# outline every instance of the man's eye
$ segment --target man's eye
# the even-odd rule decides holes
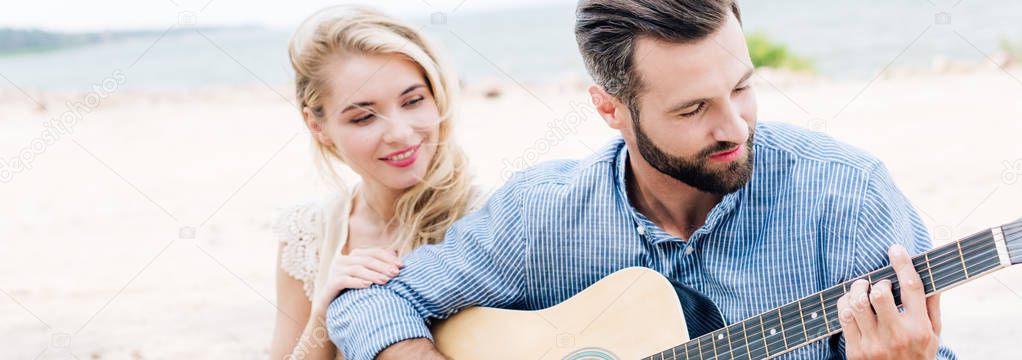
[[[696,115],[702,111],[705,107],[705,102],[701,103],[700,103],[696,109],[690,112],[681,114],[682,117],[691,117]]]

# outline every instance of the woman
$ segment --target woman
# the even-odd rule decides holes
[[[324,316],[331,300],[341,291],[385,283],[400,272],[400,256],[421,245],[439,242],[448,226],[468,211],[479,198],[471,187],[464,154],[452,140],[454,79],[443,70],[433,50],[415,30],[399,21],[368,9],[334,6],[317,12],[301,25],[290,42],[289,53],[296,76],[295,85],[301,113],[312,136],[320,170],[336,181],[343,195],[320,203],[300,205],[286,211],[275,223],[280,239],[277,278],[278,311],[270,358],[331,359],[340,357],[327,335]],[[348,190],[333,167],[339,161],[359,175],[361,183]]]

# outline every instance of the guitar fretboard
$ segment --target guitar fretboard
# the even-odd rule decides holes
[[[891,280],[896,304],[901,304],[900,285],[892,267],[888,266],[764,313],[693,339],[685,343],[645,358],[642,360],[768,359],[840,332],[837,308],[837,300],[849,290],[852,282],[863,278],[873,284],[884,279]],[[936,293],[966,282],[970,279],[1006,266],[1002,262],[992,230],[985,230],[953,243],[937,248],[913,258],[915,269],[920,276],[926,294]],[[1004,234],[1014,238],[1022,235],[1022,221],[1003,226]],[[1022,247],[1015,243],[1007,250],[1013,259],[1022,255]]]

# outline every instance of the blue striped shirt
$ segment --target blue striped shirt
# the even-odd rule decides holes
[[[432,337],[427,326],[429,319],[447,317],[468,306],[482,306],[534,311],[558,304],[617,270],[635,266],[648,267],[697,291],[717,304],[724,322],[731,324],[780,306],[888,264],[887,248],[898,242],[915,254],[931,248],[928,232],[915,210],[894,184],[882,163],[864,152],[817,133],[778,123],[759,123],[755,137],[753,176],[743,188],[725,196],[709,213],[704,224],[686,240],[670,235],[630,205],[624,181],[628,153],[620,137],[588,159],[547,162],[515,174],[493,195],[481,210],[468,215],[450,227],[442,244],[421,247],[403,259],[407,267],[386,285],[344,292],[330,304],[327,315],[329,335],[349,360],[371,359],[387,346],[404,339]],[[843,357],[843,340],[834,348],[825,340],[785,354],[779,359],[826,359]],[[955,355],[942,344],[938,359],[955,359]]]

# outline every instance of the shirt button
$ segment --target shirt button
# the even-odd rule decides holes
[[[690,245],[689,246],[688,245],[684,251],[685,255],[691,255],[694,251],[694,246]]]
[[[637,232],[638,230],[639,235],[644,235],[645,233],[645,227],[641,225],[637,227]]]

